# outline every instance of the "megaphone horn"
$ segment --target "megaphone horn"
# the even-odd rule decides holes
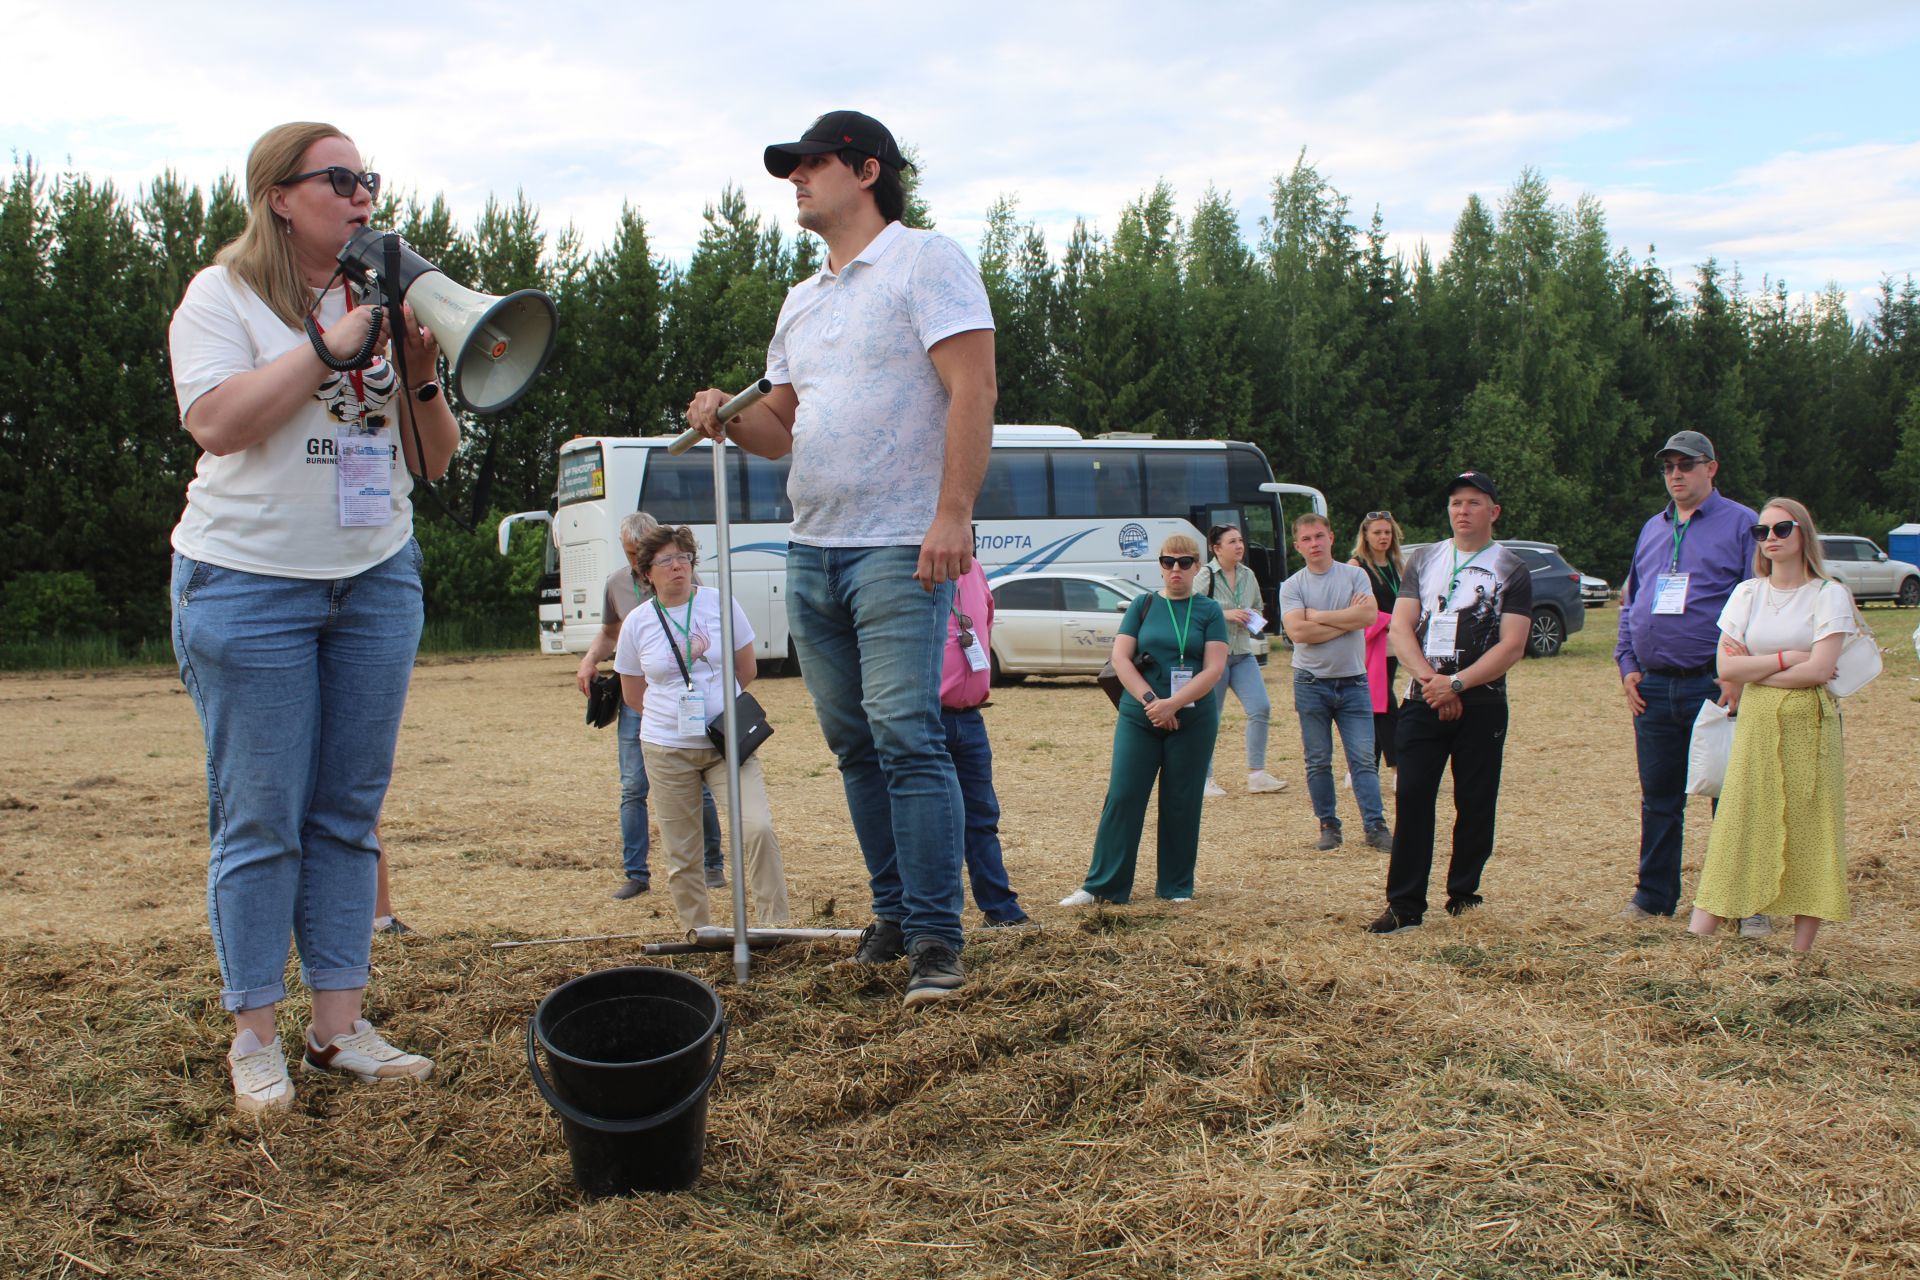
[[[338,260],[359,285],[376,289],[387,304],[410,303],[417,319],[431,329],[452,367],[452,391],[474,413],[489,414],[503,411],[524,395],[547,365],[557,334],[557,311],[551,298],[541,290],[523,289],[503,297],[481,293],[454,282],[394,234],[367,228],[356,234],[341,251]]]

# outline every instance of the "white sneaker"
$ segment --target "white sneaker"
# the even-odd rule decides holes
[[[1203,796],[1207,798],[1215,798],[1224,797],[1226,793],[1210,775],[1206,781],[1203,791]]]
[[[1092,904],[1097,901],[1094,895],[1084,889],[1078,889],[1060,901],[1059,905],[1065,907],[1078,907]]]
[[[1185,897],[1174,897],[1167,900],[1174,904],[1187,904],[1193,901],[1192,897],[1189,896]]]
[[[263,1047],[252,1030],[242,1030],[227,1055],[237,1108],[244,1113],[255,1114],[289,1109],[295,1096],[280,1040],[277,1035],[272,1042]]]
[[[1743,918],[1739,923],[1738,936],[1749,939],[1764,938],[1770,936],[1774,931],[1771,919],[1762,913]]]
[[[314,1045],[311,1029],[306,1033],[302,1069],[317,1072],[328,1071],[348,1073],[368,1082],[397,1079],[424,1081],[432,1075],[433,1062],[423,1056],[404,1052],[387,1043],[364,1018],[355,1022],[353,1032],[337,1036],[324,1046]]]
[[[1288,786],[1287,781],[1273,776],[1264,770],[1256,770],[1248,773],[1247,786],[1249,793],[1255,794],[1280,792]]]

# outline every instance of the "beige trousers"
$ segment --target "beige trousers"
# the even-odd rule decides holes
[[[650,798],[659,827],[667,871],[667,884],[682,927],[690,930],[710,923],[709,896],[704,877],[701,791],[703,782],[712,792],[721,815],[728,814],[727,768],[724,755],[715,749],[670,747],[641,742],[651,791]],[[751,756],[740,764],[741,841],[752,904],[752,926],[784,926],[791,923],[781,853],[772,825],[768,797],[759,759]]]

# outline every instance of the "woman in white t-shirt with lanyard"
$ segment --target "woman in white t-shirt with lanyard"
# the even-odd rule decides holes
[[[1228,663],[1222,686],[1235,692],[1247,716],[1245,739],[1249,793],[1281,792],[1288,783],[1266,772],[1265,761],[1269,738],[1271,705],[1262,670],[1253,651],[1253,632],[1249,626],[1257,615],[1262,593],[1254,573],[1244,563],[1246,544],[1240,529],[1216,524],[1207,533],[1212,560],[1195,579],[1195,593],[1212,599],[1221,606],[1228,626]],[[1203,794],[1211,799],[1227,793],[1214,781],[1210,764]]]
[[[314,1001],[302,1064],[367,1080],[425,1080],[433,1063],[390,1046],[362,1017],[380,849],[373,832],[386,792],[422,618],[419,548],[412,538],[409,468],[431,477],[443,473],[460,432],[439,391],[434,338],[406,310],[399,323],[335,287],[338,251],[367,224],[381,180],[364,169],[356,145],[329,124],[293,123],[267,131],[248,154],[248,225],[188,287],[169,329],[172,374],[185,428],[203,451],[173,538],[172,629],[180,673],[204,725],[210,812],[209,914],[227,1007],[238,1027],[228,1058],[238,1109],[251,1113],[288,1108],[294,1096],[275,1022],[291,936]],[[403,387],[385,357],[345,374],[329,367],[318,346],[340,362],[389,350],[393,331],[405,339],[405,366],[417,385]],[[401,405],[412,409],[418,432],[399,430]],[[311,341],[303,323],[311,313],[321,337]]]
[[[1806,507],[1793,499],[1775,498],[1760,512],[1754,577],[1736,587],[1720,615],[1719,677],[1745,686],[1739,701],[1734,739],[1689,928],[1695,934],[1710,935],[1725,921],[1764,915],[1791,915],[1795,918],[1794,951],[1809,951],[1822,922],[1849,919],[1845,864],[1843,747],[1838,704],[1826,686],[1835,674],[1841,649],[1859,622],[1847,587],[1826,577],[1815,528]]]
[[[697,542],[687,526],[661,526],[642,538],[636,558],[637,570],[654,594],[629,613],[622,625],[614,662],[626,704],[641,715],[640,738],[667,866],[668,887],[682,926],[690,930],[710,923],[709,898],[703,868],[702,785],[710,788],[719,807],[727,807],[727,761],[708,736],[708,726],[723,714],[725,698],[750,684],[757,672],[753,649],[754,632],[737,601],[732,602],[734,651],[729,662],[722,662],[719,593],[696,583]],[[773,829],[760,759],[755,754],[739,762],[741,841],[756,925],[782,926],[790,920],[781,854]],[[733,680],[723,680],[723,668],[731,666]]]

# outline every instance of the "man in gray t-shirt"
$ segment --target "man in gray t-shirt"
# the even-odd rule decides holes
[[[1309,794],[1321,828],[1315,848],[1330,851],[1344,842],[1332,772],[1333,727],[1337,724],[1369,845],[1390,852],[1392,837],[1385,820],[1376,763],[1372,703],[1366,674],[1364,630],[1378,619],[1377,599],[1363,569],[1333,561],[1331,528],[1325,517],[1309,512],[1294,521],[1294,543],[1307,565],[1284,582],[1279,593],[1282,628],[1293,643],[1294,703],[1300,726]]]

